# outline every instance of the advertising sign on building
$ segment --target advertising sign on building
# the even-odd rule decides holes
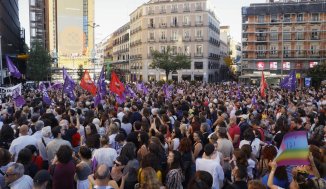
[[[265,63],[263,62],[257,62],[257,70],[264,70],[265,66]]]
[[[270,70],[277,70],[277,62],[270,62]]]
[[[283,70],[290,70],[290,62],[283,62]]]
[[[318,65],[318,62],[310,62],[309,67],[312,68],[317,65]]]

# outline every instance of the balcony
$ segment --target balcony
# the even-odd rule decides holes
[[[266,41],[267,38],[265,37],[257,37],[256,40],[259,41]]]
[[[170,27],[178,27],[178,26],[177,22],[171,22]]]
[[[190,12],[190,8],[189,7],[185,7],[183,11],[186,12]]]
[[[196,21],[195,26],[203,26],[203,22],[201,21]]]
[[[317,35],[312,35],[311,38],[311,40],[320,40],[319,36]]]
[[[195,41],[203,41],[203,36],[196,36]]]
[[[150,38],[149,37],[148,42],[152,43],[156,41],[155,38]]]
[[[186,42],[187,42],[191,41],[191,37],[189,36],[185,36],[184,38],[183,36],[183,41]]]
[[[167,42],[167,39],[165,38],[161,38],[160,37],[159,42],[163,42],[163,43]]]
[[[200,6],[198,6],[194,9],[197,11],[202,11],[204,9]]]
[[[177,13],[178,12],[177,8],[172,8],[171,11],[171,13]]]
[[[166,10],[165,9],[161,9],[160,12],[160,14],[165,14],[166,12]]]
[[[176,36],[174,37],[170,37],[170,41],[174,42],[178,41],[177,37]]]
[[[152,24],[148,24],[148,28],[155,28],[155,24],[151,23]]]
[[[183,26],[191,26],[191,23],[189,22],[183,22]]]
[[[201,52],[196,52],[198,53],[194,53],[194,58],[203,58],[203,53]]]
[[[162,23],[158,26],[161,28],[166,28],[167,26],[167,24],[166,23]]]

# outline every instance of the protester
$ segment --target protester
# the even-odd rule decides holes
[[[326,175],[326,122],[326,89],[323,85],[319,89],[302,87],[294,90],[284,87],[268,87],[268,92],[261,93],[260,88],[255,86],[229,82],[224,83],[176,82],[163,84],[159,82],[143,83],[121,83],[117,77],[107,88],[103,78],[97,83],[98,90],[95,94],[66,82],[64,91],[51,87],[42,91],[26,89],[22,89],[22,97],[27,101],[24,105],[17,107],[10,97],[2,97],[0,125],[0,169],[3,173],[0,177],[0,188],[13,187],[19,183],[28,183],[21,187],[31,189],[33,179],[35,188],[96,188],[152,189],[171,188],[202,188],[226,189],[237,188],[312,188],[323,189]],[[300,152],[285,160],[278,159],[281,153],[294,146],[301,146],[303,140],[308,142]],[[15,168],[9,169],[13,164],[22,165],[22,169]],[[51,178],[42,169],[49,170]],[[310,158],[301,155],[312,153]],[[276,164],[270,164],[274,159]],[[40,168],[43,172],[38,175]],[[300,136],[300,140],[293,139]]]

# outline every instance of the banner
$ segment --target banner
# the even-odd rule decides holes
[[[7,96],[12,96],[13,94],[17,94],[21,95],[22,94],[21,92],[22,88],[22,84],[18,84],[12,87],[0,87],[0,94],[1,98],[3,98]]]
[[[308,149],[307,134],[305,131],[294,131],[296,132],[291,132],[287,134],[284,136],[278,153],[275,159],[276,162],[278,166],[289,165],[308,165],[310,164],[308,159],[309,151]]]
[[[305,85],[306,87],[310,87],[311,85],[311,78],[305,78]]]

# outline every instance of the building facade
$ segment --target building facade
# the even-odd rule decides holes
[[[52,55],[56,54],[57,59],[57,63],[55,66],[59,70],[64,67],[73,71],[75,69],[82,65],[84,69],[88,69],[92,72],[94,72],[93,60],[92,55],[92,51],[95,50],[94,37],[94,30],[96,29],[96,25],[94,22],[94,0],[76,0],[72,1],[60,0],[30,0],[30,16],[31,38],[31,43],[38,40]]]
[[[212,8],[207,0],[195,0],[191,1],[181,0],[152,0],[147,3],[143,4],[130,14],[130,47],[129,51],[131,78],[147,81],[151,80],[172,79],[177,81],[186,80],[195,80],[213,82],[221,79],[219,71],[222,63],[222,59],[220,53],[220,36],[219,21],[216,17]],[[169,46],[172,50],[172,54],[185,54],[191,58],[191,66],[187,69],[185,69],[174,72],[167,79],[163,70],[153,69],[150,66],[152,62],[152,58],[151,54],[152,50],[162,51]]]
[[[326,60],[325,48],[326,48],[326,1],[303,1],[296,1],[272,2],[257,4],[252,4],[248,7],[242,7],[242,79],[250,79],[260,77],[262,70],[267,78],[278,80],[290,72],[290,70],[296,70],[298,74],[298,78],[304,78],[306,70]]]
[[[129,56],[130,40],[130,24],[128,21],[128,23],[124,25],[117,30],[112,34],[113,46],[112,48],[113,58],[110,64],[112,70],[115,70],[122,80],[126,81],[130,81],[131,80],[130,75]]]
[[[7,0],[5,1],[0,1],[0,34],[1,38],[0,40],[1,52],[2,56],[3,64],[4,68],[6,64],[5,61],[5,55],[11,56],[18,69],[24,74],[26,67],[23,61],[16,59],[16,55],[24,52],[25,36],[24,29],[20,29],[19,13],[18,4],[18,0]],[[2,73],[5,79],[7,75],[4,70]]]

